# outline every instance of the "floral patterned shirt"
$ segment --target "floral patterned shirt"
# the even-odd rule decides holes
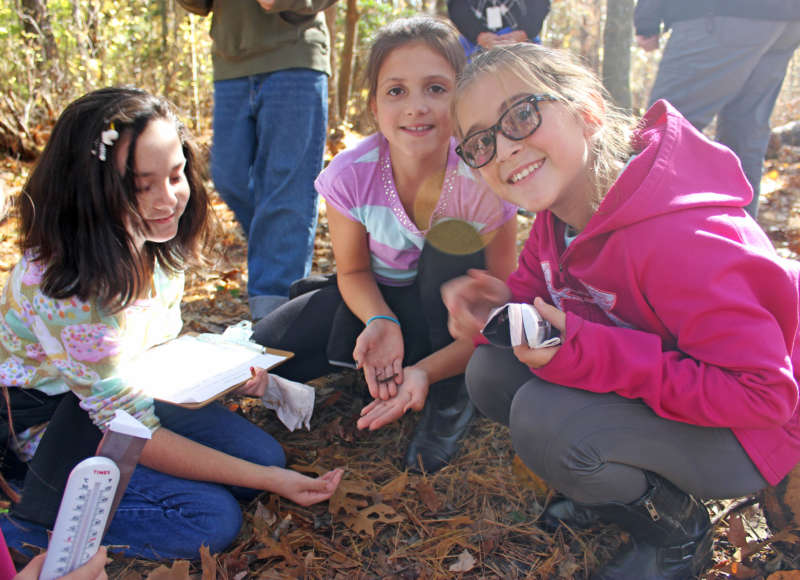
[[[119,375],[120,368],[131,359],[151,347],[177,336],[181,328],[180,304],[184,286],[184,275],[170,276],[156,265],[151,292],[147,298],[136,301],[118,313],[108,314],[91,302],[84,302],[76,298],[54,299],[44,295],[40,287],[45,266],[25,255],[14,268],[0,299],[0,385],[36,389],[49,395],[57,395],[71,390],[81,401],[80,406],[88,412],[95,425],[103,431],[117,409],[125,410],[153,431],[159,426],[152,399],[126,385]],[[16,450],[24,460],[31,458],[45,426],[39,426],[17,434],[18,443]]]

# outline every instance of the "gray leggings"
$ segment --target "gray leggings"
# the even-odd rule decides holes
[[[549,383],[538,378],[515,357],[512,350],[485,345],[478,348],[470,360],[466,373],[466,382],[472,400],[486,416],[510,427],[514,449],[527,466],[563,494],[578,502],[589,504],[615,502],[630,503],[642,496],[647,488],[644,471],[652,471],[669,480],[685,491],[703,499],[740,497],[753,493],[767,485],[729,428],[700,427],[661,418],[639,400],[627,399],[615,394],[599,394]]]

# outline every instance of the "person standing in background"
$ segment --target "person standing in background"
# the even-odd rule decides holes
[[[660,99],[667,99],[700,131],[717,118],[716,140],[732,149],[740,159],[744,171],[753,189],[753,199],[745,210],[757,218],[763,164],[770,135],[769,120],[781,88],[788,64],[800,41],[800,1],[791,0],[638,0],[634,16],[637,44],[646,51],[658,49],[660,32],[672,28],[663,54],[648,106]]]
[[[211,34],[213,41],[214,96],[213,141],[211,160],[212,175],[218,192],[234,213],[248,239],[248,293],[251,315],[254,320],[262,318],[287,299],[289,285],[310,272],[317,218],[317,195],[312,183],[321,169],[326,137],[330,40],[322,11],[336,0],[178,0],[186,10],[205,16],[213,11]]]
[[[550,0],[447,0],[448,15],[463,37],[462,42],[469,57],[478,48],[488,49],[499,44],[530,41],[538,42],[544,20],[550,9]]]

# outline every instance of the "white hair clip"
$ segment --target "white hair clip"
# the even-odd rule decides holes
[[[97,155],[100,161],[106,161],[107,157],[106,155],[107,151],[107,147],[111,147],[119,137],[119,132],[115,130],[113,122],[112,122],[107,130],[101,132],[100,143],[99,143]]]

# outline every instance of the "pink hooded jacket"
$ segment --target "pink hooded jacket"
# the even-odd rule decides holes
[[[565,250],[564,224],[548,211],[538,214],[509,285],[516,301],[530,303],[538,295],[567,313],[565,341],[550,363],[533,371],[547,381],[600,393],[615,392],[624,397],[643,400],[658,416],[695,425],[730,428],[769,484],[777,484],[800,459],[800,421],[798,417],[798,379],[800,375],[798,263],[780,258],[758,224],[742,210],[753,195],[736,157],[729,150],[704,138],[666,101],[659,101],[647,112],[634,139],[635,156],[612,187],[586,227]]]

